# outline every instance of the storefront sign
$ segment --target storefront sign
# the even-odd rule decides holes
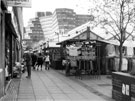
[[[129,96],[129,85],[127,85],[123,83],[122,86],[122,94],[125,95]]]
[[[31,0],[7,0],[7,4],[8,6],[12,6],[25,7],[31,7]]]
[[[130,75],[130,74],[127,73],[115,72],[113,73],[112,74],[112,85],[113,85],[112,89],[113,87],[112,91],[112,95],[113,99],[117,100],[118,101],[134,101],[135,97],[135,77]]]

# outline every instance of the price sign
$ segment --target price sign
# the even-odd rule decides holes
[[[125,84],[122,84],[122,94],[125,95],[129,96],[129,85]]]

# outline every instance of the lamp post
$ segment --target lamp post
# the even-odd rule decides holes
[[[58,35],[58,43],[59,41],[59,33],[57,32],[54,33],[57,35]]]

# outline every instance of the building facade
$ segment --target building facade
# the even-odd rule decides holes
[[[91,20],[93,20],[93,17],[90,15],[79,15],[75,13],[73,9],[63,8],[57,8],[53,13],[49,12],[38,12],[36,13],[36,17],[32,19],[30,19],[30,20],[27,27],[26,26],[26,31],[25,36],[29,36],[32,41],[33,39],[33,42],[39,42],[40,40],[44,40],[46,41],[54,39],[57,39],[58,40],[59,35],[63,35],[70,31],[71,30]]]
[[[52,12],[46,11],[48,12],[36,12],[35,16],[38,17],[48,16],[52,15]]]
[[[34,44],[40,41],[40,40],[44,40],[45,39],[44,34],[42,29],[41,24],[39,19],[45,16],[49,16],[53,14],[50,12],[36,12],[35,17],[35,18],[30,19],[28,23],[28,25],[29,26],[25,27],[25,31],[26,31],[24,34],[24,39],[30,39],[32,42]]]
[[[21,60],[21,55],[23,54],[19,54],[22,52],[21,45],[21,37],[23,32],[22,31],[23,26],[22,21],[22,9],[20,9],[13,7],[12,11],[11,11],[8,9],[7,0],[1,0],[0,15],[0,33],[0,101],[7,101],[3,96],[5,95],[7,90],[8,84],[10,84],[10,82],[14,77],[14,71],[13,67],[15,66],[15,62],[20,62]]]
[[[54,39],[54,37],[57,38],[59,33],[60,34],[62,35],[75,28],[91,20],[93,20],[93,16],[89,15],[79,15],[75,13],[73,9],[63,8],[59,8],[55,10],[52,15],[48,16],[41,17],[40,20],[41,25],[44,33],[45,39],[49,39],[53,37]]]
[[[44,39],[44,36],[43,31],[41,27],[41,25],[39,21],[39,19],[37,16],[36,18],[30,19],[30,20],[27,27],[26,26],[25,30],[26,28],[25,38],[28,38],[26,36],[29,36],[30,39],[34,41],[32,42],[37,42]]]
[[[95,18],[91,15],[83,15],[77,14],[76,17],[76,27],[80,26],[81,25],[86,23],[87,22],[95,20],[93,19]]]

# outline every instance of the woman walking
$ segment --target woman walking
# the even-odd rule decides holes
[[[45,70],[49,70],[50,58],[48,54],[45,58]]]

